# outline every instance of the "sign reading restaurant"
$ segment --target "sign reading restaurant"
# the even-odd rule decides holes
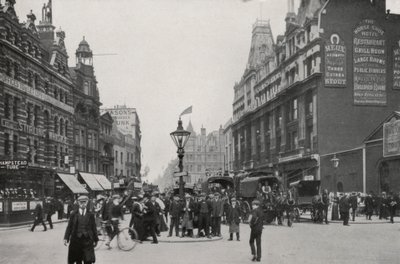
[[[26,160],[0,160],[0,169],[15,170],[21,169],[25,169],[28,165],[28,161]]]
[[[398,155],[400,155],[400,120],[391,120],[393,121],[384,124],[383,127],[383,155],[384,157],[388,157]]]
[[[354,77],[354,104],[359,105],[369,105],[382,106],[386,105],[386,52],[385,32],[382,28],[378,26],[374,20],[367,19],[360,22],[354,31],[353,45],[354,51],[353,59]]]

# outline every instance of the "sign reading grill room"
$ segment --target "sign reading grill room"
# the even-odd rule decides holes
[[[374,20],[367,19],[360,22],[354,31],[353,47],[354,89],[354,104],[357,105],[380,106],[386,105],[387,98],[386,97],[386,48],[385,33],[383,29],[377,25]]]

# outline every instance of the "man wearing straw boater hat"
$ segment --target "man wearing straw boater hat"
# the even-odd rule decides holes
[[[97,244],[98,240],[94,214],[87,209],[87,206],[89,199],[87,196],[83,195],[77,199],[79,206],[77,210],[73,211],[69,220],[64,237],[64,244],[68,245],[69,242],[68,259],[68,264],[78,263],[82,263],[82,260],[85,264],[94,263],[95,261],[95,257],[94,248]]]

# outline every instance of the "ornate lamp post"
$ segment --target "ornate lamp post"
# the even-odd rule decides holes
[[[190,132],[183,129],[181,119],[179,118],[178,122],[178,126],[176,130],[170,133],[170,135],[173,141],[177,147],[178,148],[177,152],[179,160],[179,172],[183,172],[183,165],[182,160],[184,156],[184,148],[189,138],[191,133]],[[179,177],[179,194],[183,199],[184,192],[184,188],[183,177],[181,174]]]
[[[334,187],[333,189],[334,193],[334,199],[332,207],[332,220],[339,220],[338,204],[337,189],[337,169],[339,165],[339,160],[336,156],[336,153],[331,160],[331,161],[334,168],[334,177],[333,181]]]

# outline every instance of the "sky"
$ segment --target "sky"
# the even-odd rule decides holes
[[[176,129],[179,114],[188,106],[193,105],[193,114],[182,117],[184,128],[191,121],[196,132],[203,126],[210,132],[224,125],[232,115],[233,87],[243,74],[247,61],[250,47],[252,26],[257,19],[269,19],[274,37],[284,32],[284,20],[287,10],[287,1],[278,0],[250,1],[244,2],[240,0],[53,0],[53,25],[67,32],[65,42],[69,56],[69,67],[75,66],[75,52],[84,35],[94,54],[118,54],[111,56],[94,56],[94,65],[101,101],[104,108],[123,104],[137,109],[141,123],[142,139],[142,167],[150,166],[149,181],[155,180],[171,159],[176,158],[176,147],[168,134]],[[26,20],[26,16],[32,9],[37,18],[37,24],[41,19],[41,9],[46,0],[18,0],[15,7],[21,22]],[[387,7],[394,13],[400,13],[400,0],[387,0]],[[295,6],[297,10],[299,0],[296,0]]]

